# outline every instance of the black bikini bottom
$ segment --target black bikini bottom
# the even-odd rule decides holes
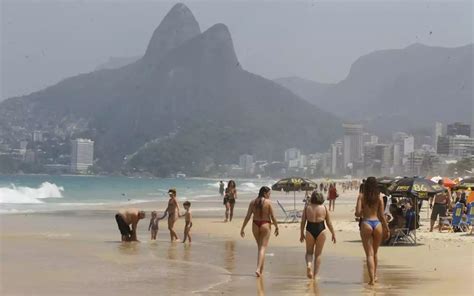
[[[325,225],[324,221],[318,222],[310,222],[308,221],[306,226],[306,230],[309,231],[315,240],[321,232],[325,230]]]

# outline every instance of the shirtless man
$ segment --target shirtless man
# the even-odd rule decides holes
[[[170,232],[170,238],[172,242],[175,241],[179,240],[179,239],[174,229],[174,225],[179,216],[179,207],[176,196],[176,189],[172,188],[173,189],[169,189],[168,193],[170,198],[165,213],[168,213],[168,228]]]
[[[145,212],[137,209],[123,209],[118,212],[115,216],[121,235],[121,242],[137,241],[137,227],[139,220],[144,219],[145,217]],[[130,230],[130,224],[132,228]]]
[[[430,232],[432,232],[436,221],[439,215],[439,224],[438,229],[440,233],[442,229],[442,217],[446,217],[448,207],[451,208],[451,194],[449,188],[445,188],[445,191],[442,192],[435,195],[434,198],[430,198],[430,207],[432,210],[430,222]],[[438,184],[443,187],[443,180],[439,180]]]

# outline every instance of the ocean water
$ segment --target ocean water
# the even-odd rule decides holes
[[[23,175],[21,176],[0,176],[0,214],[13,213],[22,213],[46,211],[77,209],[110,204],[131,204],[149,201],[159,201],[168,199],[167,192],[169,188],[176,188],[180,199],[194,200],[216,200],[219,196],[218,192],[219,182],[211,179],[169,179],[87,176],[71,176]],[[240,193],[257,193],[260,187],[271,185],[275,180],[235,180]]]

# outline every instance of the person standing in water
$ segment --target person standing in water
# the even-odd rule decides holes
[[[330,217],[328,209],[323,205],[324,201],[324,195],[315,191],[311,195],[310,201],[304,209],[301,221],[300,230],[300,242],[306,241],[306,255],[305,255],[307,271],[307,277],[313,280],[317,276],[321,262],[321,255],[326,238],[325,221],[332,236],[331,240],[336,244],[336,238],[334,229]],[[314,271],[312,267],[313,257],[314,253]]]
[[[259,277],[263,274],[265,255],[265,251],[268,245],[271,234],[271,224],[275,224],[275,236],[278,236],[279,232],[277,221],[274,216],[272,206],[270,200],[271,188],[264,186],[261,187],[257,198],[250,202],[247,214],[243,222],[241,230],[241,238],[245,237],[244,229],[252,216],[253,214],[252,232],[256,241],[258,249],[257,268],[255,272],[256,276]]]
[[[356,209],[356,216],[360,217],[360,234],[365,252],[370,281],[369,280],[369,285],[373,285],[377,280],[377,271],[378,259],[377,255],[378,249],[382,240],[387,240],[390,234],[387,222],[386,222],[384,214],[383,201],[378,188],[377,182],[375,177],[368,177],[364,184],[363,192],[359,194]]]
[[[137,227],[139,220],[144,219],[145,217],[145,212],[137,209],[125,209],[119,211],[115,216],[116,221],[121,235],[121,242],[137,241]],[[130,227],[131,224],[131,229]]]
[[[222,180],[221,180],[219,184],[219,193],[221,196],[222,198],[224,195],[225,185]]]
[[[179,217],[185,217],[184,236],[183,242],[184,244],[188,238],[189,243],[193,242],[192,241],[191,233],[190,233],[192,226],[192,215],[190,210],[191,204],[189,201],[185,201],[183,204],[184,210],[185,208],[185,213]]]
[[[179,239],[174,229],[174,225],[177,220],[179,216],[179,207],[176,194],[177,194],[176,189],[172,188],[173,189],[169,189],[168,193],[170,198],[169,197],[168,205],[165,211],[168,215],[168,228],[170,232],[170,238],[172,242],[175,241],[179,240]]]

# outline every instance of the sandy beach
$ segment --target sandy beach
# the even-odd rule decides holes
[[[421,213],[422,225],[417,234],[419,246],[381,247],[379,255],[379,281],[374,288],[365,284],[368,280],[362,246],[353,212],[357,192],[346,192],[338,198],[335,211],[332,215],[337,235],[337,244],[326,241],[319,280],[312,281],[305,278],[304,245],[299,242],[299,223],[281,225],[280,236],[271,238],[263,278],[258,280],[253,273],[256,263],[256,248],[249,225],[244,240],[240,237],[239,230],[251,196],[239,196],[236,207],[236,219],[230,223],[222,223],[224,210],[220,197],[193,202],[193,244],[170,243],[165,221],[161,222],[157,241],[150,242],[148,228],[149,216],[139,224],[138,237],[141,243],[121,243],[114,215],[118,208],[110,207],[97,207],[93,209],[31,214],[1,215],[1,295],[189,295],[320,295],[472,295],[474,291],[473,277],[474,237],[463,233],[429,233],[426,212]],[[272,197],[277,218],[282,219],[284,215],[274,200],[283,201],[285,207],[293,207],[293,195],[274,193]],[[164,202],[139,204],[135,206],[148,211],[165,209]],[[181,237],[184,221],[180,219],[175,227]],[[297,206],[302,207],[301,196],[297,201]]]

